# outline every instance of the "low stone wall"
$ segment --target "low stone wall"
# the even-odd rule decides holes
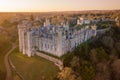
[[[12,68],[16,73],[22,80],[25,80],[21,74],[17,71],[10,58],[9,56],[9,62]]]
[[[103,34],[110,29],[110,27],[108,28],[102,29],[98,29],[97,32],[98,36],[100,34]]]
[[[55,65],[59,67],[60,70],[62,70],[63,66],[63,62],[61,60],[50,56],[40,52],[36,52],[36,56],[37,55],[50,61],[54,62]]]

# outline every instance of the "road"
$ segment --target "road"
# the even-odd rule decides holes
[[[17,47],[13,44],[12,43],[12,48],[7,52],[4,58],[4,60],[6,71],[6,79],[4,80],[12,80],[12,74],[11,67],[9,63],[9,54]]]

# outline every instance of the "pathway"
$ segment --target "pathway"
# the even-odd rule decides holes
[[[9,54],[17,47],[13,44],[12,43],[12,48],[7,52],[4,58],[4,60],[6,71],[7,72],[6,75],[6,80],[12,80],[12,74],[11,67],[9,63]]]

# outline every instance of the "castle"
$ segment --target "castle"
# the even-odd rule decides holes
[[[31,56],[33,56],[36,52],[37,51],[41,51],[46,52],[59,57],[63,55],[69,51],[72,51],[75,47],[84,42],[95,36],[96,36],[96,28],[97,28],[95,24],[90,24],[90,21],[82,18],[81,18],[77,20],[77,24],[73,27],[69,27],[69,23],[67,21],[63,22],[59,25],[52,25],[49,20],[50,19],[46,19],[43,26],[41,27],[40,25],[34,26],[34,21],[32,21],[22,20],[18,25],[19,44],[19,50],[24,54],[25,54],[30,57]]]

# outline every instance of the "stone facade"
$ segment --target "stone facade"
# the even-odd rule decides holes
[[[33,25],[35,21],[30,21],[24,20],[20,22],[18,26],[19,42],[19,48],[20,52],[29,56],[29,57],[34,55],[36,51],[37,50],[47,52],[56,56],[61,56],[69,51],[73,50],[75,47],[91,38],[95,36],[96,36],[96,25],[91,25],[89,21],[88,20],[82,21],[80,21],[85,19],[83,19],[77,20],[77,24],[73,27],[69,27],[69,23],[68,22],[64,22],[60,24],[62,25],[52,25],[48,19],[46,19],[45,23],[44,21],[44,26],[42,27],[38,25],[36,26]]]

